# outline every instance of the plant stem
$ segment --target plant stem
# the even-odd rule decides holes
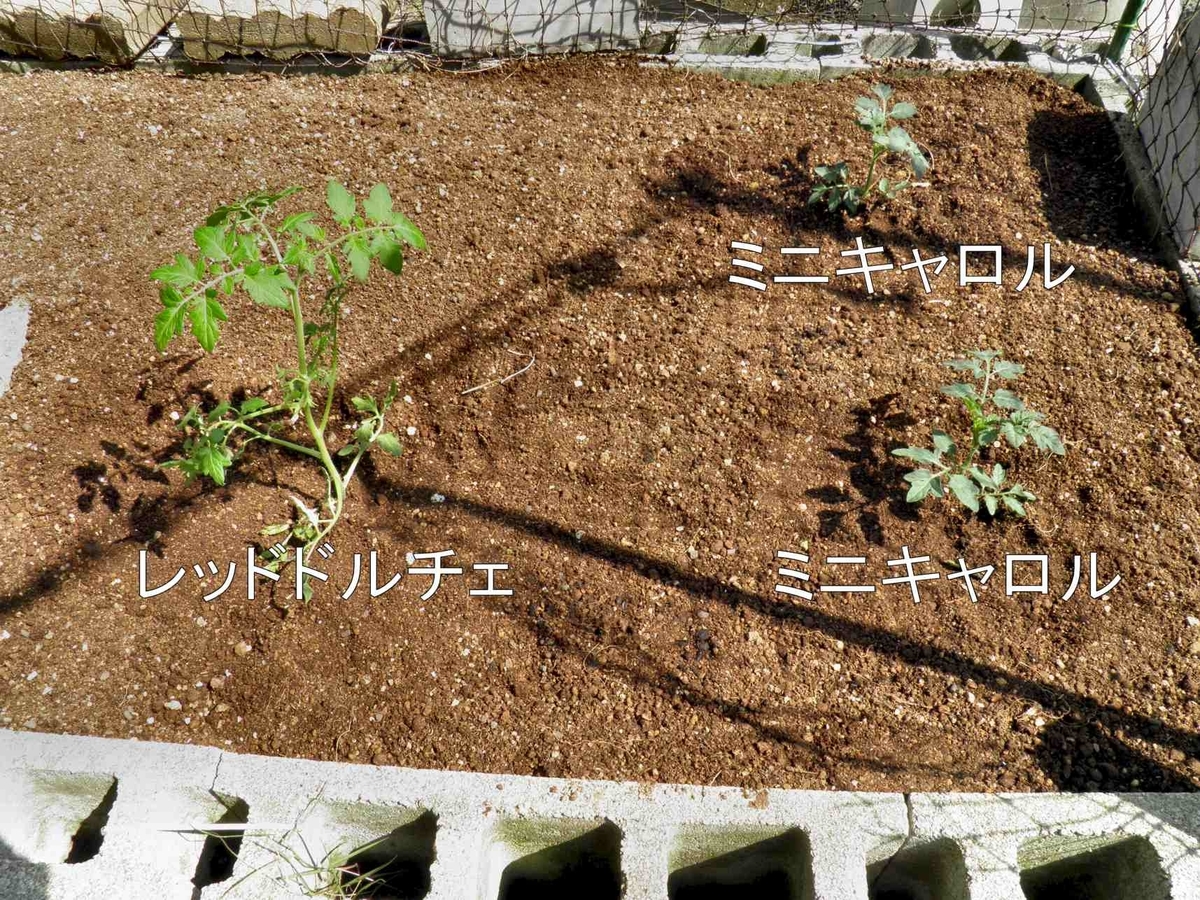
[[[251,434],[254,439],[263,440],[302,454],[321,459],[320,454],[314,449],[262,432],[243,422],[233,422],[231,428],[241,428]]]
[[[316,453],[309,453],[320,460],[334,489],[335,498],[331,508],[329,524],[309,546],[305,559],[310,558],[320,541],[332,528],[340,516],[345,498],[345,485],[327,446],[324,436],[325,420],[319,428],[312,412],[314,403],[311,391],[311,374],[309,370],[305,342],[304,318],[301,303],[298,278],[293,281],[291,293],[291,310],[294,322],[298,365],[298,370],[303,382],[302,410],[305,422],[316,448]],[[251,214],[259,228],[266,238],[280,267],[286,268],[282,254],[274,237],[261,218]],[[332,382],[329,391],[332,396]]]

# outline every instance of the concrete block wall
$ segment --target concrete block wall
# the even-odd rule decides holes
[[[112,898],[272,900],[310,895],[327,886],[333,864],[349,874],[371,872],[388,895],[436,900],[510,900],[533,897],[644,900],[751,897],[755,900],[1200,900],[1200,795],[915,795],[800,791],[619,783],[428,771],[248,756],[189,746],[0,731],[0,897],[10,900]]]
[[[34,56],[50,60],[78,58],[95,59],[108,64],[123,64],[141,55],[178,12],[185,0],[0,0],[0,53],[13,56]]]

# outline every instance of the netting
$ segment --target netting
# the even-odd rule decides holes
[[[1125,112],[1138,127],[1149,159],[1163,228],[1182,252],[1197,254],[1196,224],[1200,207],[1200,62],[1200,0],[887,0],[420,0],[0,0],[0,57],[19,67],[24,59],[61,65],[159,65],[176,69],[350,69],[472,64],[531,54],[612,50],[635,51],[661,62],[708,67],[765,77],[780,72],[823,78],[860,69],[879,59],[923,60],[946,65],[1024,63],[1068,81],[1101,75],[1123,86],[1129,102]]]

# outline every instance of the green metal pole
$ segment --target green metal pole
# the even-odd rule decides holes
[[[1119,22],[1115,29],[1106,53],[1107,58],[1115,63],[1120,63],[1126,49],[1131,34],[1135,27],[1146,4],[1146,0],[1128,0]]]

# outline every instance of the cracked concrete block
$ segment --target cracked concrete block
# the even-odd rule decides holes
[[[468,57],[473,56],[624,49],[638,49],[641,41],[640,0],[425,0],[425,16],[433,52],[440,55]]]
[[[1200,900],[1200,794],[1055,795],[885,794],[622,783],[421,770],[252,756],[188,746],[0,731],[0,896],[6,900],[176,900],[271,900],[348,894],[355,878],[371,875],[370,896],[424,897],[428,900],[514,900],[519,897],[584,897],[594,900],[695,900],[714,897],[797,898],[804,900],[1065,900]]]
[[[0,0],[0,53],[12,56],[30,56],[53,61],[71,58],[92,59],[111,64],[124,64],[139,56],[172,19],[185,0]]]
[[[377,49],[388,22],[388,11],[382,0],[191,0],[175,21],[183,39],[184,54],[195,61],[213,62],[227,55],[261,54],[273,60],[285,60],[307,53],[329,53],[366,57]]]

